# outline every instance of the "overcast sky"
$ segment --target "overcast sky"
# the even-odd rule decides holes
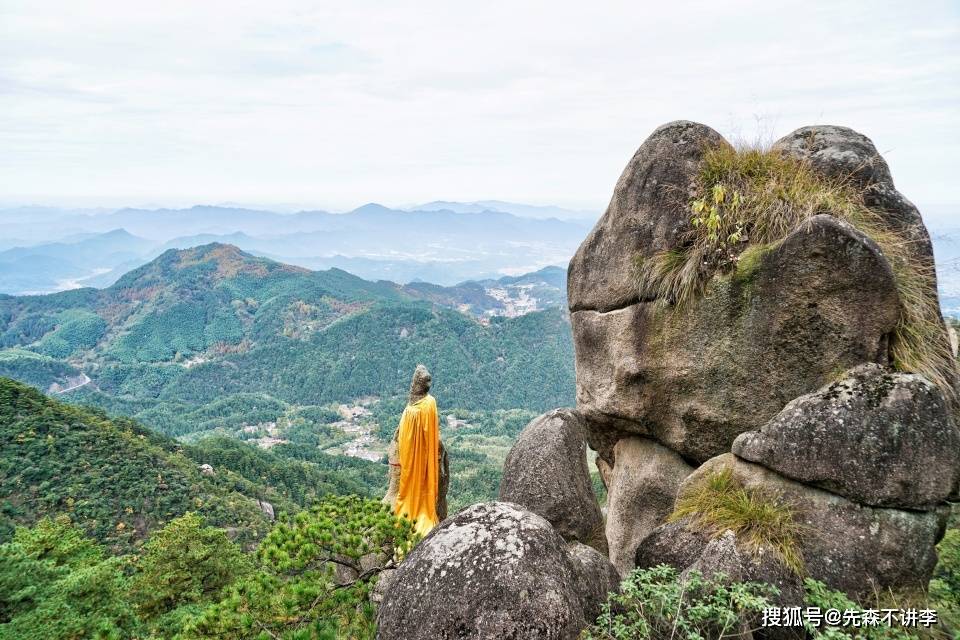
[[[960,1],[773,1],[483,2],[333,2],[192,0],[185,2],[0,0],[0,202],[84,205],[179,205],[228,202],[347,209],[372,200],[393,206],[436,199],[500,199],[602,210],[629,155],[658,124],[686,118],[709,124],[729,137],[778,137],[804,124],[827,123],[850,126],[870,136],[888,159],[899,188],[917,204],[957,202],[960,149]]]

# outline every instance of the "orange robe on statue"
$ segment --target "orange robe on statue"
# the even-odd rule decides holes
[[[416,531],[424,536],[439,523],[436,508],[439,474],[438,464],[439,446],[439,424],[436,400],[429,394],[416,402],[407,405],[401,418],[397,436],[400,477],[394,513],[413,522]]]

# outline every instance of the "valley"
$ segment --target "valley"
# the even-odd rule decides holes
[[[170,250],[103,289],[77,289],[41,296],[0,296],[0,375],[24,382],[70,404],[97,407],[114,416],[126,416],[185,445],[203,447],[217,438],[247,444],[278,459],[316,465],[318,460],[348,459],[365,471],[364,494],[379,495],[386,479],[385,452],[402,410],[411,372],[419,361],[431,367],[441,413],[443,438],[452,454],[454,506],[494,496],[504,456],[516,435],[529,420],[547,407],[573,404],[573,358],[569,322],[565,310],[565,272],[559,268],[447,287],[425,283],[370,282],[337,269],[317,272],[255,256],[233,246],[214,243],[183,250]],[[272,484],[268,473],[260,481]]]

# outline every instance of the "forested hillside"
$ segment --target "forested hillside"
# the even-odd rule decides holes
[[[237,541],[246,544],[256,543],[272,525],[257,501],[270,502],[276,512],[291,512],[330,493],[368,495],[379,492],[385,473],[382,465],[359,460],[331,457],[315,451],[302,459],[288,458],[235,441],[208,440],[196,446],[183,446],[126,418],[109,418],[95,410],[68,405],[41,395],[34,388],[0,377],[0,438],[4,444],[0,458],[0,540],[9,538],[16,524],[31,524],[44,517],[66,514],[89,535],[119,551],[135,549],[152,529],[190,510],[203,515],[209,523],[232,530]],[[200,466],[209,463],[213,470],[203,473]]]
[[[487,324],[431,300],[438,292],[365,281],[338,270],[313,272],[245,254],[232,246],[214,244],[181,251],[170,250],[149,264],[132,271],[106,290],[82,289],[44,296],[0,297],[0,373],[73,401],[98,405],[115,414],[128,415],[161,432],[195,439],[204,433],[277,423],[321,426],[318,415],[329,416],[335,405],[365,398],[384,400],[404,395],[413,366],[422,361],[433,370],[437,398],[443,408],[482,411],[521,409],[533,411],[573,403],[573,361],[569,322],[558,308],[511,318],[493,317]]]

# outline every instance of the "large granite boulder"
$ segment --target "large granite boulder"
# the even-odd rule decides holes
[[[604,312],[624,308],[639,301],[634,272],[635,257],[639,254],[648,256],[676,245],[679,233],[689,225],[688,195],[704,152],[710,146],[724,143],[722,136],[707,126],[687,121],[676,121],[664,125],[655,130],[632,157],[619,179],[606,212],[583,242],[570,262],[568,276],[568,296],[571,311],[589,310]]]
[[[816,169],[826,175],[846,181],[863,190],[865,202],[907,241],[902,245],[909,250],[912,262],[921,267],[918,272],[923,279],[928,293],[934,300],[937,295],[937,281],[932,244],[918,208],[896,189],[888,165],[869,138],[849,128],[829,125],[819,125],[800,128],[778,140],[772,148],[785,154],[810,163]],[[945,353],[950,347],[949,336],[945,330],[934,335],[925,336],[933,348]],[[932,320],[943,324],[938,304],[930,304],[928,310]],[[957,388],[957,372],[955,367],[952,372],[944,372],[948,382]]]
[[[724,454],[708,461],[687,478],[681,486],[677,499],[696,487],[712,474],[728,469],[734,480],[749,490],[758,490],[777,498],[794,511],[794,516],[805,530],[799,541],[807,573],[833,588],[843,590],[855,598],[866,597],[886,588],[924,588],[928,583],[937,560],[935,546],[943,535],[949,510],[945,508],[927,512],[864,506],[832,493],[790,480],[759,465],[741,460],[732,454]]]
[[[795,399],[758,431],[741,434],[734,442],[732,450],[739,457],[762,465],[788,478],[825,489],[865,505],[914,509],[934,509],[949,496],[960,477],[960,434],[939,388],[920,376],[890,372],[877,365],[860,365],[841,379],[815,392]]]
[[[693,525],[689,516],[662,524],[648,534],[635,550],[635,569],[647,569],[662,564],[669,565],[681,571],[691,566],[696,562],[712,538],[708,533]]]
[[[500,501],[515,503],[547,519],[564,539],[579,541],[606,551],[606,543],[603,537],[603,521],[598,503],[592,487],[586,456],[587,451],[582,420],[574,410],[558,409],[537,417],[526,426],[509,452],[504,465],[499,494]]]
[[[729,449],[737,434],[759,428],[793,398],[817,389],[840,372],[864,362],[888,362],[888,339],[899,318],[899,302],[892,270],[875,243],[851,226],[829,215],[819,215],[729,275],[715,276],[704,295],[683,306],[665,308],[653,302],[643,302],[610,311],[579,310],[571,314],[576,353],[578,410],[585,415],[591,447],[610,458],[610,435],[628,432],[649,435],[690,461],[702,462]],[[577,278],[571,262],[570,282]]]
[[[585,618],[592,623],[599,615],[602,607],[610,593],[618,590],[620,578],[617,572],[606,556],[590,546],[576,542],[568,544],[567,550],[574,572],[576,581],[580,586]]]
[[[603,558],[580,547],[569,548],[547,520],[514,504],[498,502],[472,505],[433,529],[408,555],[391,576],[377,614],[378,638],[385,640],[457,640],[497,638],[530,639],[574,639],[592,620],[587,617],[598,610],[600,593],[606,593],[612,569],[604,565]]]
[[[614,449],[614,465],[609,479],[607,509],[606,536],[609,547],[610,560],[621,576],[625,577],[633,569],[636,548],[643,539],[666,519],[673,510],[675,499],[679,486],[694,469],[675,453],[649,439],[637,436],[632,436],[619,440]]]
[[[689,204],[705,147],[727,144],[715,131],[693,122],[674,122],[657,129],[635,154],[618,182],[610,205],[569,264],[568,293],[577,364],[577,406],[587,420],[589,444],[610,464],[616,441],[628,434],[648,435],[695,463],[727,451],[737,434],[758,429],[789,401],[829,383],[837,373],[864,363],[889,364],[891,346],[889,341],[900,318],[899,299],[890,264],[873,242],[826,210],[773,246],[751,248],[750,260],[743,260],[734,272],[714,276],[703,295],[678,308],[637,286],[636,261],[679,246],[690,226]],[[866,203],[908,240],[931,297],[937,292],[930,241],[916,208],[895,190],[888,167],[869,139],[847,128],[822,126],[802,128],[777,142],[774,149],[807,162],[826,175],[842,178],[863,189]],[[947,354],[949,340],[945,329],[930,336],[933,347]],[[935,304],[930,304],[929,321],[943,323]],[[947,383],[956,382],[956,373],[943,372]]]

